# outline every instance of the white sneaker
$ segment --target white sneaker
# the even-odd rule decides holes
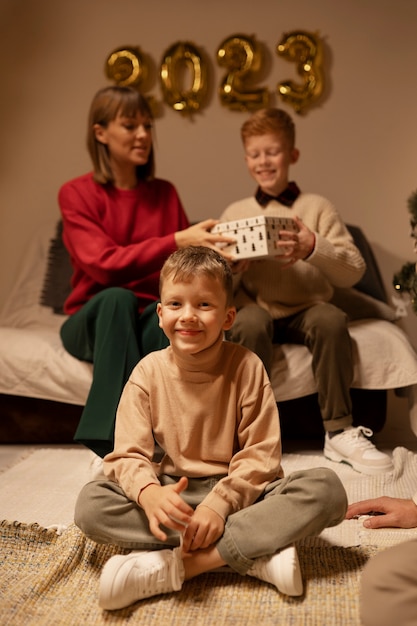
[[[373,431],[360,425],[359,427],[346,429],[341,433],[330,438],[327,432],[325,436],[324,456],[330,460],[337,462],[343,462],[349,464],[356,471],[371,475],[392,471],[393,467],[392,461],[388,455],[379,451],[367,437],[372,436]]]
[[[99,606],[104,609],[111,610],[123,608],[139,600],[161,594],[180,590],[184,579],[184,569],[181,555],[182,547],[148,552],[132,552],[127,555],[117,555],[109,559],[102,570],[99,589]]]
[[[291,596],[299,596],[303,594],[303,585],[297,552],[295,546],[290,546],[270,556],[262,557],[256,559],[252,567],[246,574],[274,585],[281,593]]]
[[[97,455],[93,452],[91,452],[92,457],[89,466],[89,480],[91,481],[103,479],[106,479],[103,469],[103,458]]]

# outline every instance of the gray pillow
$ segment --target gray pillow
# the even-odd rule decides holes
[[[51,307],[56,314],[64,314],[64,303],[71,290],[70,280],[73,272],[68,252],[65,247],[62,240],[62,234],[63,226],[61,220],[57,224],[55,236],[51,239],[48,253],[47,266],[43,283],[40,300],[40,304],[44,306]]]

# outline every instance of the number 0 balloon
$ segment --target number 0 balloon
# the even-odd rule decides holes
[[[191,113],[199,110],[204,101],[207,87],[207,66],[198,48],[191,43],[187,42],[177,42],[164,53],[160,71],[161,82],[165,100],[174,110],[185,113]],[[190,89],[183,88],[183,84],[187,76],[187,70],[191,70],[192,82]]]

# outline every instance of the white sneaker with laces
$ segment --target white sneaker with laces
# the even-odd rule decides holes
[[[332,461],[348,463],[353,469],[364,474],[373,475],[388,472],[393,470],[393,465],[390,457],[386,454],[378,450],[368,438],[372,436],[373,432],[371,429],[360,426],[346,429],[342,432],[330,438],[327,432],[325,436],[324,456]]]
[[[117,555],[109,559],[102,570],[99,589],[99,606],[104,609],[113,610],[126,607],[139,600],[161,594],[180,590],[184,579],[184,570],[181,553],[182,547],[172,549],[166,549],[158,551],[142,552],[136,551],[126,555]]]
[[[295,546],[290,546],[270,556],[262,557],[256,559],[252,567],[246,574],[274,585],[278,591],[289,596],[299,596],[303,594],[303,585],[297,552]]]

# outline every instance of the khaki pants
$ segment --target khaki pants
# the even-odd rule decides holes
[[[227,333],[227,339],[245,346],[257,354],[263,362],[269,375],[272,367],[273,343],[293,343],[306,345],[312,354],[312,362],[313,372],[318,392],[318,400],[325,431],[336,431],[352,425],[352,406],[350,391],[353,378],[353,368],[351,340],[347,327],[347,316],[341,309],[329,303],[319,303],[287,318],[273,320],[267,311],[255,304],[250,304],[239,310],[233,326]]]
[[[236,571],[244,575],[257,557],[273,554],[279,550],[307,536],[319,534],[324,528],[336,525],[344,519],[347,505],[347,497],[342,483],[332,470],[325,468],[317,468],[309,470],[295,472],[270,484],[260,498],[254,504],[231,515],[227,519],[224,533],[217,543],[217,547],[224,561]],[[116,483],[109,481],[94,481],[85,485],[78,498],[75,509],[75,523],[94,542],[113,544],[134,550],[157,550],[179,546],[179,533],[167,530],[168,538],[165,543],[159,541],[150,533],[148,521],[142,508],[127,498],[123,491]],[[189,488],[180,495],[195,509],[220,478],[189,479]],[[160,476],[161,484],[175,483],[179,478]]]

